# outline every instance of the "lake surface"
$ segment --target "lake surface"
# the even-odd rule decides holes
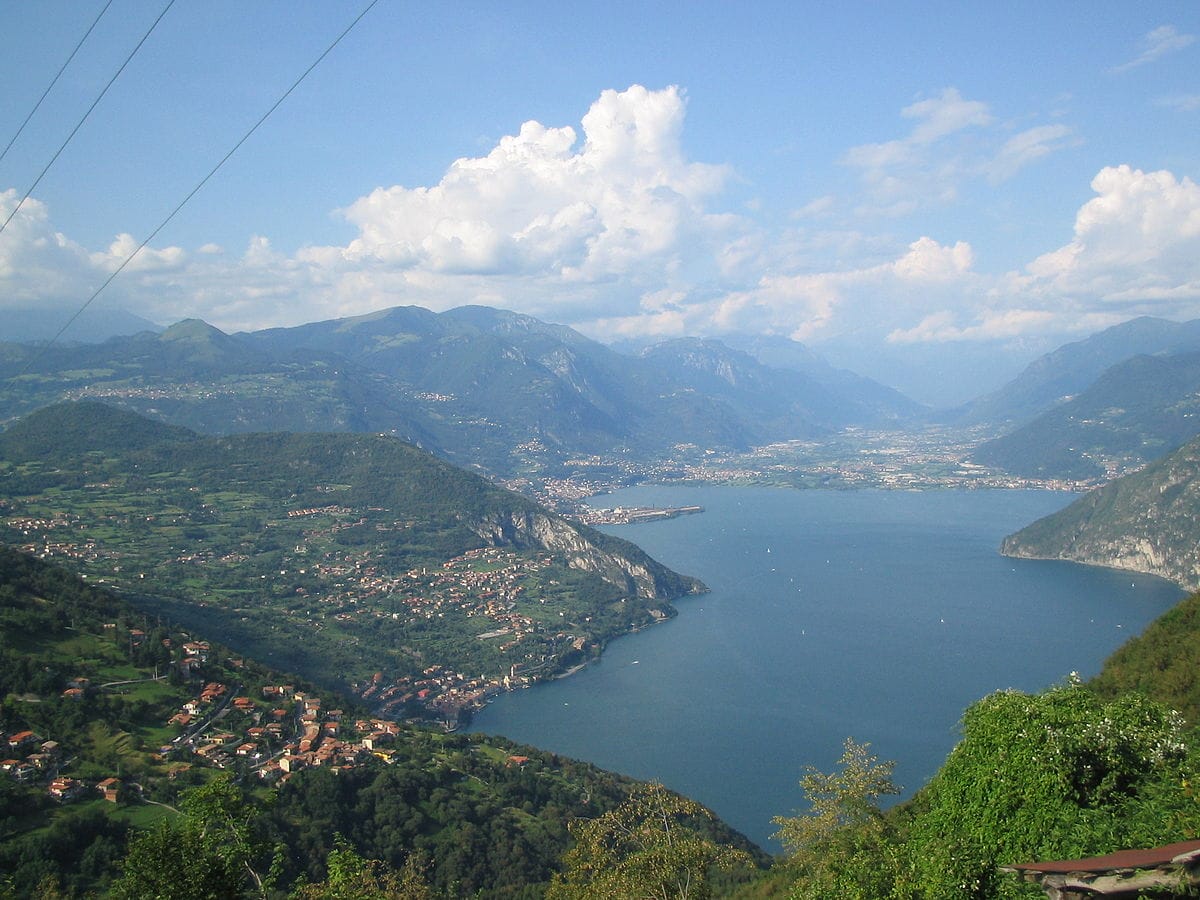
[[[702,579],[712,592],[678,601],[679,617],[611,643],[599,662],[566,679],[501,697],[477,716],[471,730],[496,733],[644,779],[655,779],[707,805],[766,849],[774,851],[772,815],[791,814],[803,803],[797,783],[806,764],[831,771],[847,736],[870,743],[879,758],[896,760],[895,779],[908,796],[934,773],[957,739],[956,724],[967,705],[996,689],[1040,690],[1076,671],[1086,678],[1097,672],[1106,656],[1185,595],[1162,579],[1060,562],[1005,559],[996,551],[1003,536],[1070,503],[1074,495],[1037,491],[809,491],[724,487],[640,487],[596,498],[595,506],[704,506],[703,514],[604,530],[636,542],[665,565]]]

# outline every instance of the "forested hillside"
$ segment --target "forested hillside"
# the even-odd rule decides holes
[[[341,696],[324,694],[193,634],[168,627],[58,568],[0,546],[0,732],[14,757],[0,774],[0,897],[79,896],[104,889],[149,861],[157,875],[176,884],[172,897],[255,895],[250,869],[274,884],[268,896],[283,896],[302,881],[321,882],[328,876],[326,861],[337,845],[400,870],[411,860],[423,883],[442,896],[538,897],[570,843],[568,824],[618,807],[638,785],[628,778],[505,740],[476,735],[448,735],[373,718]],[[760,853],[727,827],[706,816],[705,836],[763,861]],[[218,829],[213,843],[188,830],[199,821]],[[320,748],[304,749],[308,729],[320,730]],[[117,883],[118,896],[145,896],[129,885]],[[227,689],[225,713],[213,715],[222,705],[216,686]],[[180,711],[195,703],[200,709],[190,720]],[[188,874],[213,883],[185,885]],[[130,863],[131,841],[144,834]],[[229,894],[212,887],[230,878]]]
[[[632,544],[567,522],[527,500],[391,437],[353,434],[252,434],[207,438],[99,404],[84,402],[41,409],[0,435],[0,499],[5,511],[0,537],[18,547],[61,562],[88,577],[118,587],[147,611],[198,626],[243,651],[332,687],[355,690],[363,699],[396,714],[423,710],[451,725],[496,691],[550,676],[594,658],[611,638],[674,614],[670,601],[703,586],[662,566]]]
[[[1164,577],[1191,591],[1200,588],[1200,550],[1196,541],[1200,491],[1200,440],[1193,440],[1165,458],[1136,473],[1118,479],[1087,493],[1063,510],[1037,521],[1004,539],[1001,552],[1017,557],[1058,559],[1150,573]]]
[[[816,436],[844,426],[891,424],[915,412],[918,407],[895,392],[828,366],[776,367],[714,342],[693,342],[703,356],[720,361],[719,392],[710,391],[712,366],[678,365],[678,345],[639,356],[623,355],[568,328],[502,310],[473,306],[437,314],[419,307],[401,307],[357,317],[230,335],[199,320],[184,320],[159,333],[150,332],[72,347],[0,344],[0,424],[66,399],[96,398],[209,434],[269,431],[337,431],[392,434],[459,464],[508,477],[557,473],[566,462],[599,454],[653,461],[684,443],[736,451],[774,441]]]

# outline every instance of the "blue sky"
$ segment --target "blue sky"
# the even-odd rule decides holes
[[[842,364],[933,402],[950,402],[999,383],[1040,352],[1139,314],[1189,319],[1200,313],[1200,4],[1189,3],[817,4],[413,4],[382,0],[96,302],[165,323],[196,315],[229,331],[352,315],[404,303],[444,309],[468,302],[499,306],[568,324],[602,340],[642,340],[748,331],[790,335]],[[77,308],[357,14],[365,3],[177,1],[0,238],[0,307]],[[116,0],[0,166],[0,205],[5,217],[165,4]],[[0,5],[0,147],[7,142],[104,3],[48,0]]]

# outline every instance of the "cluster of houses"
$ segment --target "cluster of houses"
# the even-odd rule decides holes
[[[0,762],[0,769],[19,782],[26,783],[35,781],[56,767],[60,758],[59,744],[51,740],[44,740],[29,729],[9,734],[0,734],[0,746],[9,757]]]
[[[296,770],[321,766],[340,769],[358,766],[372,758],[391,759],[389,749],[401,729],[397,722],[376,718],[348,721],[341,709],[324,709],[321,698],[288,685],[265,685],[258,700],[245,696],[229,696],[232,689],[221,682],[206,682],[197,698],[188,701],[168,722],[183,729],[175,744],[162,747],[164,754],[177,755],[185,749],[220,769],[242,764],[266,781],[286,780]],[[219,720],[206,715],[219,707],[226,712]],[[197,732],[188,731],[196,724],[202,726]]]
[[[58,768],[61,762],[60,745],[54,740],[45,740],[28,729],[10,734],[0,734],[0,746],[10,757],[0,761],[0,769],[19,783],[28,784],[49,778],[46,788],[48,796],[61,803],[71,802],[97,793],[110,802],[116,803],[122,795],[123,787],[121,779],[110,777],[93,784],[75,778],[58,775]]]

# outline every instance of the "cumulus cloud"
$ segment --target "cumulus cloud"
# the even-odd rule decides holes
[[[307,247],[290,256],[275,251],[266,237],[254,238],[240,258],[210,244],[189,255],[179,248],[144,249],[109,290],[151,317],[205,316],[227,327],[248,328],[351,314],[403,303],[419,303],[439,310],[467,302],[508,306],[556,320],[577,321],[603,300],[615,315],[637,315],[645,298],[739,277],[761,248],[742,218],[710,209],[731,174],[727,167],[688,160],[681,143],[687,99],[677,86],[654,91],[636,84],[625,91],[604,90],[575,127],[528,122],[498,142],[486,155],[455,160],[435,185],[380,187],[340,211],[358,232],[346,246]],[[135,245],[133,237],[121,234],[104,250],[88,254],[75,247],[73,268],[82,275],[111,272]],[[24,260],[19,267],[29,274],[33,248],[26,236],[15,236]],[[30,221],[45,210],[35,205],[14,224]]]
[[[706,214],[705,202],[721,190],[728,176],[727,168],[687,161],[680,145],[686,100],[676,86],[655,92],[636,85],[623,92],[605,90],[582,119],[582,143],[572,127],[548,127],[533,121],[524,123],[517,134],[503,138],[486,157],[457,159],[436,186],[380,188],[350,205],[343,213],[360,233],[341,253],[348,262],[370,261],[395,269],[422,269],[448,274],[553,276],[566,281],[594,281],[634,275],[645,268],[677,265],[698,239],[709,244],[707,232],[729,224]]]
[[[1111,69],[1115,73],[1121,73],[1156,61],[1170,54],[1182,50],[1196,41],[1196,35],[1180,33],[1173,25],[1163,25],[1147,33],[1138,42],[1138,54],[1132,59]]]
[[[94,276],[90,259],[84,249],[53,228],[47,207],[35,198],[28,198],[0,236],[0,297],[9,306],[26,306],[37,303],[61,304],[90,291]],[[0,222],[8,218],[21,198],[16,190],[0,191]]]
[[[91,254],[90,258],[94,265],[109,272],[115,271],[129,258],[124,271],[138,272],[178,270],[186,258],[182,248],[172,247],[157,249],[148,246],[138,249],[140,243],[131,234],[121,233],[110,245],[105,252]]]
[[[1181,299],[1200,300],[1200,186],[1188,178],[1178,179],[1168,171],[1146,172],[1125,165],[1105,168],[1090,183],[1097,196],[1082,206],[1076,216],[1072,241],[1039,257],[1027,266],[1029,289],[1045,293],[1091,297],[1100,302],[1127,302],[1136,298],[1168,309]]]
[[[897,326],[886,337],[893,344],[1002,341],[1027,335],[1087,333],[1144,313],[1186,320],[1200,315],[1200,185],[1166,171],[1146,172],[1124,165],[1102,169],[1090,183],[1096,195],[1076,212],[1072,240],[1030,262],[1023,271],[996,277],[974,279],[973,285],[955,273],[968,274],[965,266],[946,265],[937,270],[964,289],[957,300],[933,311],[911,324]],[[932,248],[925,256],[934,260],[947,257],[947,248]]]
[[[849,331],[870,331],[881,338],[887,333],[929,313],[930,308],[955,303],[959,293],[975,283],[972,248],[965,241],[946,246],[929,237],[922,237],[893,259],[868,266],[794,275],[768,273],[751,289],[730,292],[705,304],[705,314],[710,331],[763,331],[788,335],[800,341],[818,341]]]

